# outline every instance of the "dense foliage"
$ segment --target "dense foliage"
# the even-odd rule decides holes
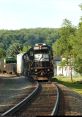
[[[59,37],[58,29],[41,28],[36,28],[38,29],[29,29],[13,30],[0,30],[0,58],[4,57],[5,56],[15,56],[19,53],[23,51],[27,51],[30,47],[31,46],[32,46],[36,43],[46,43],[50,45],[52,45],[52,43],[54,43]]]
[[[71,22],[69,20],[65,19],[63,23],[63,27],[62,25],[60,32],[60,38],[56,41],[57,42],[53,44],[53,48],[55,52],[55,54],[60,56],[66,58],[66,62],[65,60],[64,65],[69,65],[72,71],[72,67],[74,67],[75,71],[76,71],[81,74],[82,74],[82,18],[81,16],[80,21],[77,27],[77,28],[73,26]],[[80,7],[82,11],[82,4],[80,4]]]
[[[62,27],[60,31],[60,38],[56,41],[57,42],[53,44],[53,47],[55,54],[60,56],[67,59],[64,61],[64,65],[67,66],[65,65],[69,65],[71,70],[72,70],[72,68],[76,69],[74,70],[82,74],[82,22],[80,22],[78,27],[77,28],[73,26],[69,20],[65,19]]]

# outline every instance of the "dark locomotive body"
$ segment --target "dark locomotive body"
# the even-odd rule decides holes
[[[28,52],[23,55],[24,67],[24,75],[32,77],[37,80],[51,80],[51,78],[54,74],[53,63],[53,59],[52,48],[49,46],[45,44],[35,44],[35,46],[30,49],[29,50]]]

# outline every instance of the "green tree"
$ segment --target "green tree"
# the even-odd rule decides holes
[[[80,22],[79,25],[78,29],[76,33],[76,35],[73,46],[73,52],[75,57],[74,66],[75,70],[78,72],[82,74],[82,22]]]
[[[53,48],[56,55],[60,55],[61,57],[67,59],[65,61],[67,62],[64,62],[65,66],[68,65],[70,66],[71,72],[71,81],[72,79],[72,71],[73,61],[70,60],[73,58],[74,58],[73,53],[73,45],[72,40],[73,42],[76,31],[76,28],[73,26],[72,25],[70,21],[66,19],[65,19],[63,23],[63,25],[60,31],[60,38],[55,42],[57,43],[53,44]]]
[[[20,52],[26,52],[32,47],[28,45],[24,45],[22,51]]]
[[[73,49],[74,59],[75,57],[74,62],[74,66],[75,70],[81,74],[82,74],[82,18],[81,16],[79,24],[77,28],[76,35],[73,42]],[[82,4],[80,4],[80,7],[82,11]]]
[[[5,57],[6,54],[4,49],[0,48],[0,58]]]
[[[22,49],[22,45],[19,43],[14,43],[11,45],[10,46],[7,51],[7,56],[11,56],[14,57],[18,54],[19,54]]]

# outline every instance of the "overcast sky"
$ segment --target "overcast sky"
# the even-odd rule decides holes
[[[73,25],[77,26],[80,20],[79,20],[82,14],[82,12],[79,7],[79,3],[80,5],[82,2],[82,0],[0,0],[0,29],[14,29],[31,28],[35,28],[39,27],[44,28],[56,28],[61,27],[62,24],[64,19],[66,18],[71,21]]]

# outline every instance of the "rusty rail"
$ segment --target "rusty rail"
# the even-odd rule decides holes
[[[57,115],[59,106],[60,98],[60,91],[59,87],[55,84],[56,85],[57,93],[56,101],[52,112],[51,115],[51,116],[56,115]]]

